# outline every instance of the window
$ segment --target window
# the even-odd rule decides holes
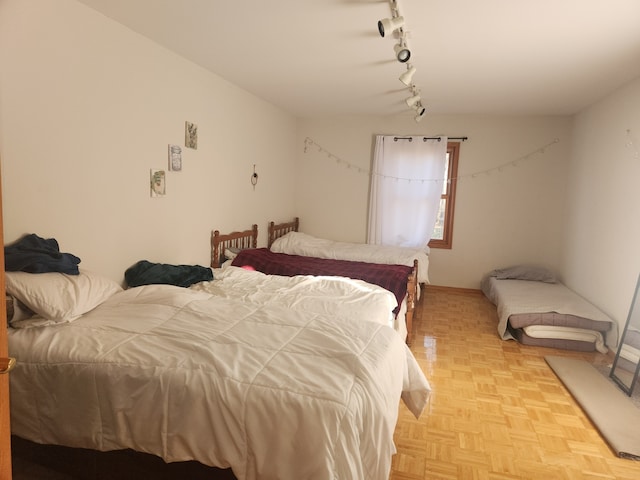
[[[418,136],[402,137],[377,134],[372,168],[369,208],[368,243],[377,244],[424,248],[431,238],[442,194],[442,181],[447,163],[446,159],[448,143],[439,137],[430,137]]]
[[[434,230],[430,241],[428,245],[432,248],[452,249],[453,224],[458,163],[460,142],[449,142],[447,146],[447,167],[445,170],[442,195],[441,196],[439,209]]]

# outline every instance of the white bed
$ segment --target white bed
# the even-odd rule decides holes
[[[14,435],[39,443],[54,444],[105,451],[129,448],[156,455],[169,462],[195,459],[203,464],[232,469],[238,479],[282,478],[387,480],[394,451],[393,436],[400,398],[419,417],[429,397],[430,387],[408,347],[388,324],[388,307],[380,317],[368,305],[389,302],[389,295],[364,289],[358,282],[335,284],[329,279],[319,281],[325,287],[310,288],[308,279],[297,279],[299,290],[284,285],[280,293],[261,289],[248,273],[228,270],[216,280],[189,289],[166,285],[148,285],[126,290],[114,289],[93,308],[83,297],[83,309],[74,309],[72,322],[60,316],[48,325],[9,329],[9,354],[19,360],[11,376],[11,424]],[[337,292],[353,300],[351,312],[368,312],[363,317],[339,312],[319,293],[326,287],[332,296]],[[309,298],[309,291],[317,292],[317,298]]]
[[[419,270],[417,259],[410,265],[398,265],[394,263],[376,264],[384,268],[375,267],[376,263],[365,262],[361,265],[339,266],[330,263],[343,261],[342,259],[297,255],[281,254],[268,249],[257,249],[258,226],[254,224],[250,229],[223,234],[216,230],[212,231],[211,240],[211,267],[217,269],[232,262],[239,255],[243,255],[253,250],[246,262],[238,260],[240,264],[246,264],[266,273],[278,275],[305,274],[339,276],[372,281],[368,283],[380,285],[396,293],[396,304],[401,303],[394,312],[393,327],[407,343],[411,343],[412,320],[416,302],[419,297],[420,287],[417,279]],[[295,232],[298,227],[298,218],[292,222],[277,224],[270,222],[268,232],[270,247],[276,238],[289,232]],[[401,301],[398,295],[398,268],[407,268],[406,276],[402,280],[402,284],[406,286],[406,293]],[[318,259],[311,266],[306,260]]]
[[[299,225],[299,218],[295,217],[293,221],[280,223],[269,222],[268,229],[268,247],[272,252],[325,259],[364,262],[372,264],[400,265],[413,267],[413,273],[408,284],[407,295],[404,301],[400,302],[400,310],[396,318],[396,329],[405,336],[408,344],[412,344],[412,325],[415,303],[421,297],[421,284],[429,284],[428,270],[429,262],[429,247],[422,249],[344,242],[315,237],[298,231]]]
[[[614,349],[617,342],[617,323],[592,304],[555,279],[555,275],[548,273],[543,269],[524,266],[519,266],[494,271],[484,277],[481,283],[481,290],[496,307],[499,320],[497,328],[501,339],[516,339],[525,344],[580,350],[597,350],[604,354],[608,351],[607,344]]]
[[[429,262],[428,247],[422,250],[413,248],[342,242],[315,237],[301,232],[290,231],[276,238],[271,231],[277,232],[278,225],[274,225],[272,221],[269,228],[269,247],[273,252],[332,259],[358,261],[373,263],[413,266],[416,259],[418,263],[418,284],[429,284],[428,269]]]

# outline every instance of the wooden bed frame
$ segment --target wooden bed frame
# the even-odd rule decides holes
[[[411,273],[408,278],[407,285],[407,307],[405,317],[407,332],[407,337],[406,344],[411,345],[413,338],[413,334],[412,321],[418,296],[418,290],[419,286],[418,281],[418,260],[414,260],[413,268]]]
[[[418,280],[418,261],[414,259],[413,269],[407,280],[407,307],[405,319],[407,330],[407,344],[411,345],[413,337],[412,326],[412,321],[415,309],[416,302],[418,298],[418,291],[419,285]],[[268,247],[270,248],[274,241],[284,235],[292,231],[299,232],[299,217],[295,217],[292,221],[288,222],[276,223],[272,221],[268,223]]]
[[[293,221],[276,224],[272,221],[268,223],[268,248],[270,248],[274,241],[278,238],[292,231],[299,232],[299,217],[295,217]]]
[[[211,237],[211,262],[210,266],[213,268],[219,268],[224,260],[224,253],[226,248],[237,248],[241,249],[248,248],[257,248],[258,225],[254,224],[251,229],[229,233],[222,236],[218,230],[213,231]]]

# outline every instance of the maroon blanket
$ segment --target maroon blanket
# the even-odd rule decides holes
[[[287,276],[304,275],[329,276],[339,276],[362,280],[383,287],[394,294],[399,306],[403,301],[407,292],[407,284],[408,278],[412,271],[412,267],[401,265],[392,265],[318,258],[280,253],[275,253],[266,248],[242,250],[233,261],[231,265],[241,267],[249,267],[266,274]]]

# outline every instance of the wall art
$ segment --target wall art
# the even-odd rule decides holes
[[[168,167],[170,171],[182,171],[182,150],[181,146],[177,145],[169,144],[168,147]]]
[[[196,124],[187,121],[185,124],[185,146],[188,148],[197,149],[198,133],[198,128]]]
[[[150,191],[151,197],[161,197],[166,195],[166,175],[164,170],[150,169]]]

